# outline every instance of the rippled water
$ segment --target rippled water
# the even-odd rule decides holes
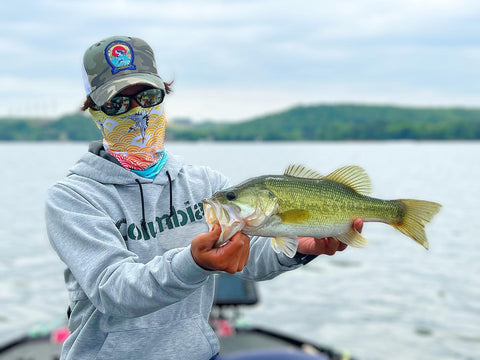
[[[349,249],[332,257],[321,257],[301,269],[259,284],[261,304],[243,312],[250,322],[289,332],[348,352],[362,359],[479,359],[480,354],[480,231],[478,219],[480,215],[480,143],[440,142],[338,142],[332,143],[169,143],[168,150],[184,156],[188,163],[209,165],[223,172],[235,182],[256,175],[281,172],[291,162],[303,163],[325,174],[342,165],[355,164],[363,166],[372,178],[375,196],[383,198],[418,198],[440,202],[444,207],[427,229],[431,250],[426,251],[411,240],[384,224],[366,224],[363,233],[370,243],[365,249]],[[63,319],[68,297],[63,285],[62,265],[50,248],[45,233],[43,219],[43,201],[46,189],[65,174],[67,169],[86,151],[87,143],[0,143],[3,162],[0,191],[0,343],[35,326]]]

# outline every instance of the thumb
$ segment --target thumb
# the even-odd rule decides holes
[[[213,248],[215,244],[220,236],[221,232],[221,227],[217,224],[207,233],[203,233],[198,235],[193,239],[192,243],[195,242],[195,245],[200,251],[209,249]]]
[[[353,223],[353,227],[360,233],[362,231],[363,227],[363,220],[360,218],[356,218],[358,219],[355,219]]]

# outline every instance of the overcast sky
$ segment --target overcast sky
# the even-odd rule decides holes
[[[243,120],[262,114],[281,110],[300,104],[339,103],[366,103],[426,106],[480,106],[480,0],[460,0],[353,0],[343,1],[301,0],[147,1],[119,0],[115,1],[89,0],[64,1],[44,0],[2,2],[0,13],[0,115],[55,116],[76,111],[85,97],[81,73],[82,59],[85,49],[97,41],[112,35],[140,36],[151,45],[155,52],[160,75],[167,81],[174,80],[174,93],[165,101],[169,118],[188,117],[198,121],[208,119],[219,121]]]

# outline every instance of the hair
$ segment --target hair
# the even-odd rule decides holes
[[[82,112],[86,110],[94,103],[90,96],[87,96],[86,101],[85,99],[83,106],[80,108]],[[168,82],[170,83],[164,82],[165,89],[165,93],[168,94],[169,94],[174,91],[173,90],[172,85],[174,81]]]

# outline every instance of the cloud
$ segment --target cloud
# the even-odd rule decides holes
[[[351,101],[462,104],[473,104],[476,100],[478,71],[480,48],[477,44],[480,4],[472,0],[406,0],[402,1],[346,0],[331,2],[312,0],[214,1],[114,1],[82,0],[71,2],[48,0],[10,2],[2,8],[0,44],[3,56],[0,78],[8,80],[9,91],[0,91],[0,101],[9,101],[25,93],[21,88],[30,85],[28,92],[32,98],[63,97],[56,109],[63,112],[69,105],[73,111],[84,96],[80,68],[84,50],[94,42],[114,34],[125,34],[145,38],[154,49],[160,74],[167,80],[175,79],[175,96],[171,97],[173,114],[197,118],[239,119],[259,113],[287,107],[301,102]]]

